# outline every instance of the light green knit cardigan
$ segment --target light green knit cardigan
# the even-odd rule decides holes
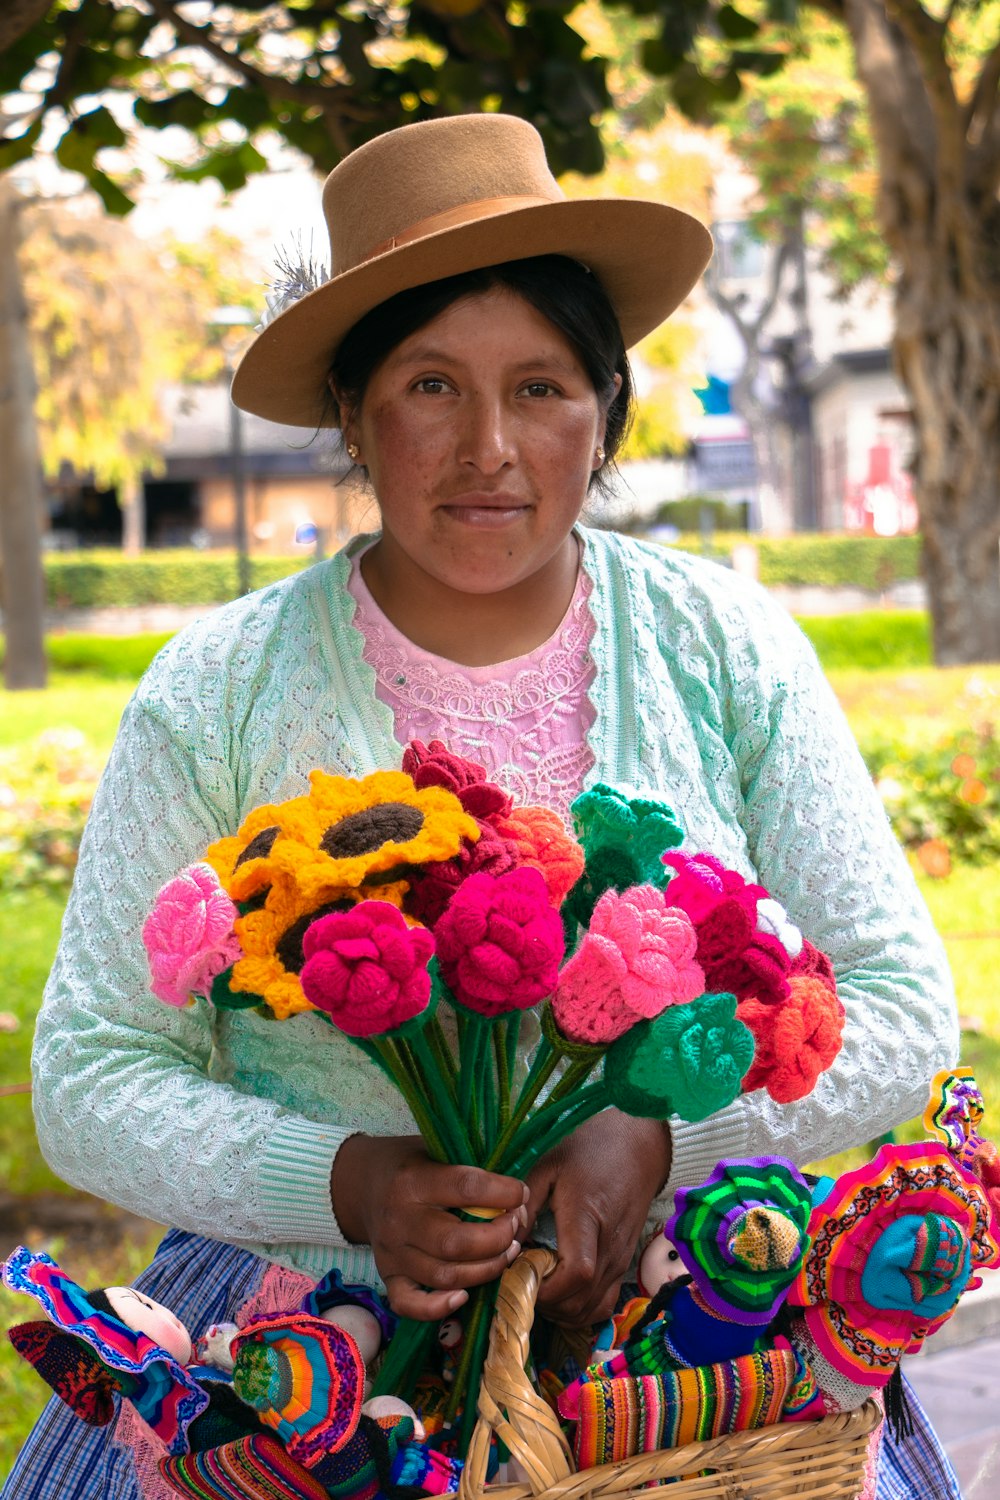
[[[39,1139],[53,1168],[69,1182],[161,1222],[243,1245],[317,1277],[334,1263],[350,1278],[376,1278],[369,1250],[345,1243],[330,1209],[329,1182],[333,1156],[349,1133],[409,1133],[414,1123],[382,1074],[320,1020],[304,1015],[281,1025],[248,1011],[172,1010],[150,997],[140,930],[159,886],[259,803],[300,794],[313,766],[353,776],[400,764],[390,711],[377,699],[344,581],[356,541],[334,559],[231,604],[181,633],[157,656],[127,708],[88,823],[59,950],[36,1030],[34,1092]],[[842,716],[801,633],[763,591],[720,567],[613,535],[580,528],[594,616],[594,779],[666,797],[680,815],[691,850],[706,848],[766,886],[834,963],[847,1015],[843,1052],[808,1100],[783,1108],[758,1092],[697,1126],[675,1122],[672,1186],[700,1181],[723,1155],[775,1152],[803,1163],[871,1138],[923,1108],[929,1077],[956,1057],[957,1023],[944,954]]]

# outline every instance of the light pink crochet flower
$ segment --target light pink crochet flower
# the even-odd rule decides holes
[[[141,931],[150,969],[152,993],[168,1005],[185,1006],[193,994],[209,996],[214,978],[244,955],[232,928],[239,911],[219,882],[216,872],[206,863],[196,863],[163,885]]]
[[[670,1005],[685,1003],[705,992],[704,972],[695,958],[697,936],[691,920],[684,912],[666,905],[663,893],[650,886],[637,886],[620,893],[609,890],[600,899],[578,949],[562,971],[553,1000],[553,1013],[560,1031],[570,1040],[598,1045],[609,1045],[640,1019],[652,1019]]]

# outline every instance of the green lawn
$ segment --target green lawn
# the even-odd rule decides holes
[[[0,748],[7,748],[33,741],[44,731],[56,728],[75,728],[83,731],[97,750],[105,757],[114,739],[122,712],[135,686],[135,679],[110,679],[100,674],[79,672],[52,672],[47,689],[12,692],[0,688]]]

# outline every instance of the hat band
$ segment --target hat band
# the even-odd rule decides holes
[[[499,214],[525,208],[544,205],[566,200],[545,198],[537,195],[523,196],[508,195],[465,203],[419,220],[398,234],[390,237],[376,245],[358,264],[364,264],[387,252],[435,233]]]

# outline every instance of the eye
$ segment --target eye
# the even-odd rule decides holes
[[[535,380],[527,383],[522,388],[523,393],[535,399],[559,394],[557,387],[548,381],[540,380]]]
[[[441,377],[422,377],[415,384],[414,389],[425,394],[435,395],[443,393],[450,389],[448,382]]]

